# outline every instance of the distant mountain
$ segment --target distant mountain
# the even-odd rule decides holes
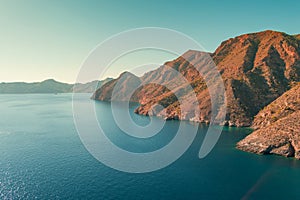
[[[69,84],[56,81],[52,79],[49,79],[41,82],[27,83],[23,82],[1,83],[0,84],[0,94],[16,94],[35,93],[69,93],[73,92],[74,84]],[[76,84],[76,91],[74,92],[83,93],[93,93],[95,90],[98,83],[98,88],[112,79],[109,78],[102,81],[95,81],[83,84]]]
[[[21,82],[5,83],[0,83],[0,93],[49,93],[63,93],[71,91],[73,85],[65,83],[58,82],[52,79],[51,79],[40,82],[30,83]]]
[[[126,101],[129,96],[130,98],[129,94],[134,91],[131,90],[131,88],[135,88],[137,86],[141,84],[141,82],[140,78],[129,72],[123,72],[118,78],[111,81],[109,81],[105,83],[93,94],[92,99],[95,99],[103,101],[110,101],[114,100],[119,101]],[[115,89],[117,96],[113,97],[116,99],[112,99],[112,93],[114,89]],[[133,98],[135,99],[130,99],[133,101],[138,101],[137,98]],[[115,84],[118,83],[118,85]]]
[[[300,159],[300,99],[300,83],[299,83],[270,104],[257,114],[254,121],[253,126],[257,130],[252,133],[244,139],[237,144],[237,148],[242,150],[251,152],[259,154],[275,154],[284,156],[289,157],[294,157]]]
[[[72,86],[71,92],[80,93],[94,93],[96,89],[100,88],[102,86],[108,82],[112,80],[112,78],[107,78],[101,81],[96,80],[91,82],[85,83],[77,83]]]
[[[135,78],[141,81],[142,86],[135,92],[131,99],[141,104],[135,112],[139,114],[148,115],[155,104],[161,104],[165,108],[156,114],[167,119],[177,119],[204,122],[209,121],[211,113],[211,105],[209,93],[203,78],[195,68],[202,69],[209,64],[210,59],[206,59],[208,54],[211,56],[223,78],[227,97],[227,114],[225,124],[232,126],[250,126],[256,114],[263,108],[281,95],[290,88],[291,84],[300,81],[300,44],[299,35],[294,36],[279,32],[269,30],[257,33],[245,34],[225,41],[218,47],[214,53],[209,54],[202,52],[190,50],[175,60],[166,63],[157,69]],[[174,74],[174,69],[185,77],[189,85],[193,87],[197,96],[198,102],[190,102],[186,112],[184,114],[180,113],[180,105],[173,93],[161,84],[170,85],[174,91],[179,91],[186,99],[190,94],[190,92],[185,93],[188,86],[178,81],[178,75]],[[115,82],[122,79],[124,75],[122,73],[118,79],[106,84],[94,93],[93,98],[97,100],[105,100],[110,101]],[[126,92],[127,84],[125,80],[120,93]],[[200,113],[195,113],[195,106],[199,105]],[[122,102],[123,99],[114,99]],[[119,98],[125,95],[119,94]]]

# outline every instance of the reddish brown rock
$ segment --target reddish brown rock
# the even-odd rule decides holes
[[[259,154],[273,154],[280,155],[288,157],[294,157],[300,160],[300,83],[295,84],[293,88],[286,92],[277,99],[267,106],[261,111],[257,115],[254,120],[253,127],[257,130],[252,133],[244,139],[237,144],[237,148],[242,150],[251,152]]]
[[[233,126],[250,126],[255,115],[263,108],[290,88],[291,82],[300,81],[300,42],[297,37],[274,31],[264,31],[262,32],[242,35],[225,41],[218,47],[214,53],[210,54],[191,50],[174,60],[166,63],[157,69],[147,73],[140,77],[141,82],[147,84],[137,89],[131,100],[140,102],[141,106],[137,108],[136,113],[148,115],[152,108],[157,104],[163,105],[165,109],[155,114],[164,118],[177,118],[181,120],[188,120],[200,122],[209,121],[211,116],[211,103],[209,93],[204,80],[196,69],[198,66],[205,67],[209,62],[205,55],[210,55],[213,60],[216,64],[223,78],[226,92],[227,102],[227,112],[226,121],[221,123]],[[185,108],[184,113],[181,113],[180,104],[174,93],[164,86],[166,84],[172,87],[172,91],[179,92],[183,98],[188,98],[191,94],[187,89],[189,85],[192,86],[197,97],[197,101],[190,101]],[[97,100],[110,100],[111,91],[116,81],[116,80],[106,84],[96,92],[93,98]],[[188,85],[181,82],[178,82],[178,77],[173,69],[177,70],[188,81]],[[200,112],[195,113],[195,106],[200,108]],[[197,62],[197,66],[190,65]],[[127,85],[124,81],[124,89]]]
[[[290,114],[283,118],[278,120],[269,126],[263,127],[252,133],[242,140],[237,144],[237,148],[241,150],[259,154],[274,154],[283,156],[288,157],[294,157],[300,160],[300,111],[297,111],[291,114]]]

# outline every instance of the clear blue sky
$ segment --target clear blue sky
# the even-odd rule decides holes
[[[273,0],[261,1],[256,0],[248,1],[219,1],[215,0],[203,1],[156,0],[147,1],[137,0],[119,1],[113,0],[107,1],[71,0],[0,0],[0,42],[0,82],[21,81],[38,81],[51,78],[67,82],[74,82],[81,63],[95,46],[110,36],[129,29],[141,27],[163,27],[177,30],[191,36],[209,51],[214,51],[221,41],[244,33],[253,32],[269,29],[281,31],[291,34],[300,33],[300,1],[277,1]],[[115,76],[122,71],[115,70],[110,75]]]

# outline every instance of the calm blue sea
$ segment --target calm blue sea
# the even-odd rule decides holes
[[[204,159],[198,159],[198,152],[207,127],[202,125],[193,144],[182,157],[169,166],[158,171],[144,174],[131,174],[117,171],[102,164],[90,155],[81,142],[75,128],[72,113],[72,94],[27,94],[23,95],[0,95],[0,199],[131,199],[243,199],[300,199],[300,161],[274,156],[260,156],[240,151],[235,149],[235,143],[250,133],[250,129],[227,128],[223,130],[221,137],[213,151]],[[152,150],[159,148],[172,139],[174,133],[178,127],[179,121],[167,121],[163,133],[157,141],[143,142],[122,134],[112,119],[110,111],[110,103],[96,102],[95,104],[99,120],[105,120],[105,128],[112,133],[108,137],[119,146],[125,149],[136,151]],[[141,123],[147,122],[148,118],[133,114],[133,118]],[[88,94],[82,94],[82,101],[91,101]],[[189,122],[182,122],[190,126]]]

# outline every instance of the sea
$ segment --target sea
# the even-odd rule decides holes
[[[252,129],[244,128],[224,127],[221,135],[216,145],[206,157],[200,159],[198,153],[208,129],[207,125],[175,120],[166,121],[158,137],[144,138],[134,138],[121,130],[116,123],[111,112],[111,104],[107,102],[96,102],[90,99],[91,94],[80,94],[78,101],[94,104],[97,118],[111,142],[122,149],[138,153],[152,151],[162,148],[174,138],[180,123],[189,126],[198,127],[197,134],[191,145],[187,149],[179,158],[169,165],[158,170],[145,173],[130,173],[117,170],[100,162],[90,153],[83,143],[77,130],[73,115],[73,103],[72,94],[1,94],[0,102],[0,199],[110,199],[114,200],[125,199],[133,200],[138,199],[152,200],[167,199],[175,200],[182,199],[300,199],[300,161],[294,159],[270,155],[262,156],[240,151],[235,148],[236,143],[247,135],[251,133]],[[143,125],[149,124],[149,117],[137,115],[133,111],[137,105],[132,103],[129,110],[134,121]]]

